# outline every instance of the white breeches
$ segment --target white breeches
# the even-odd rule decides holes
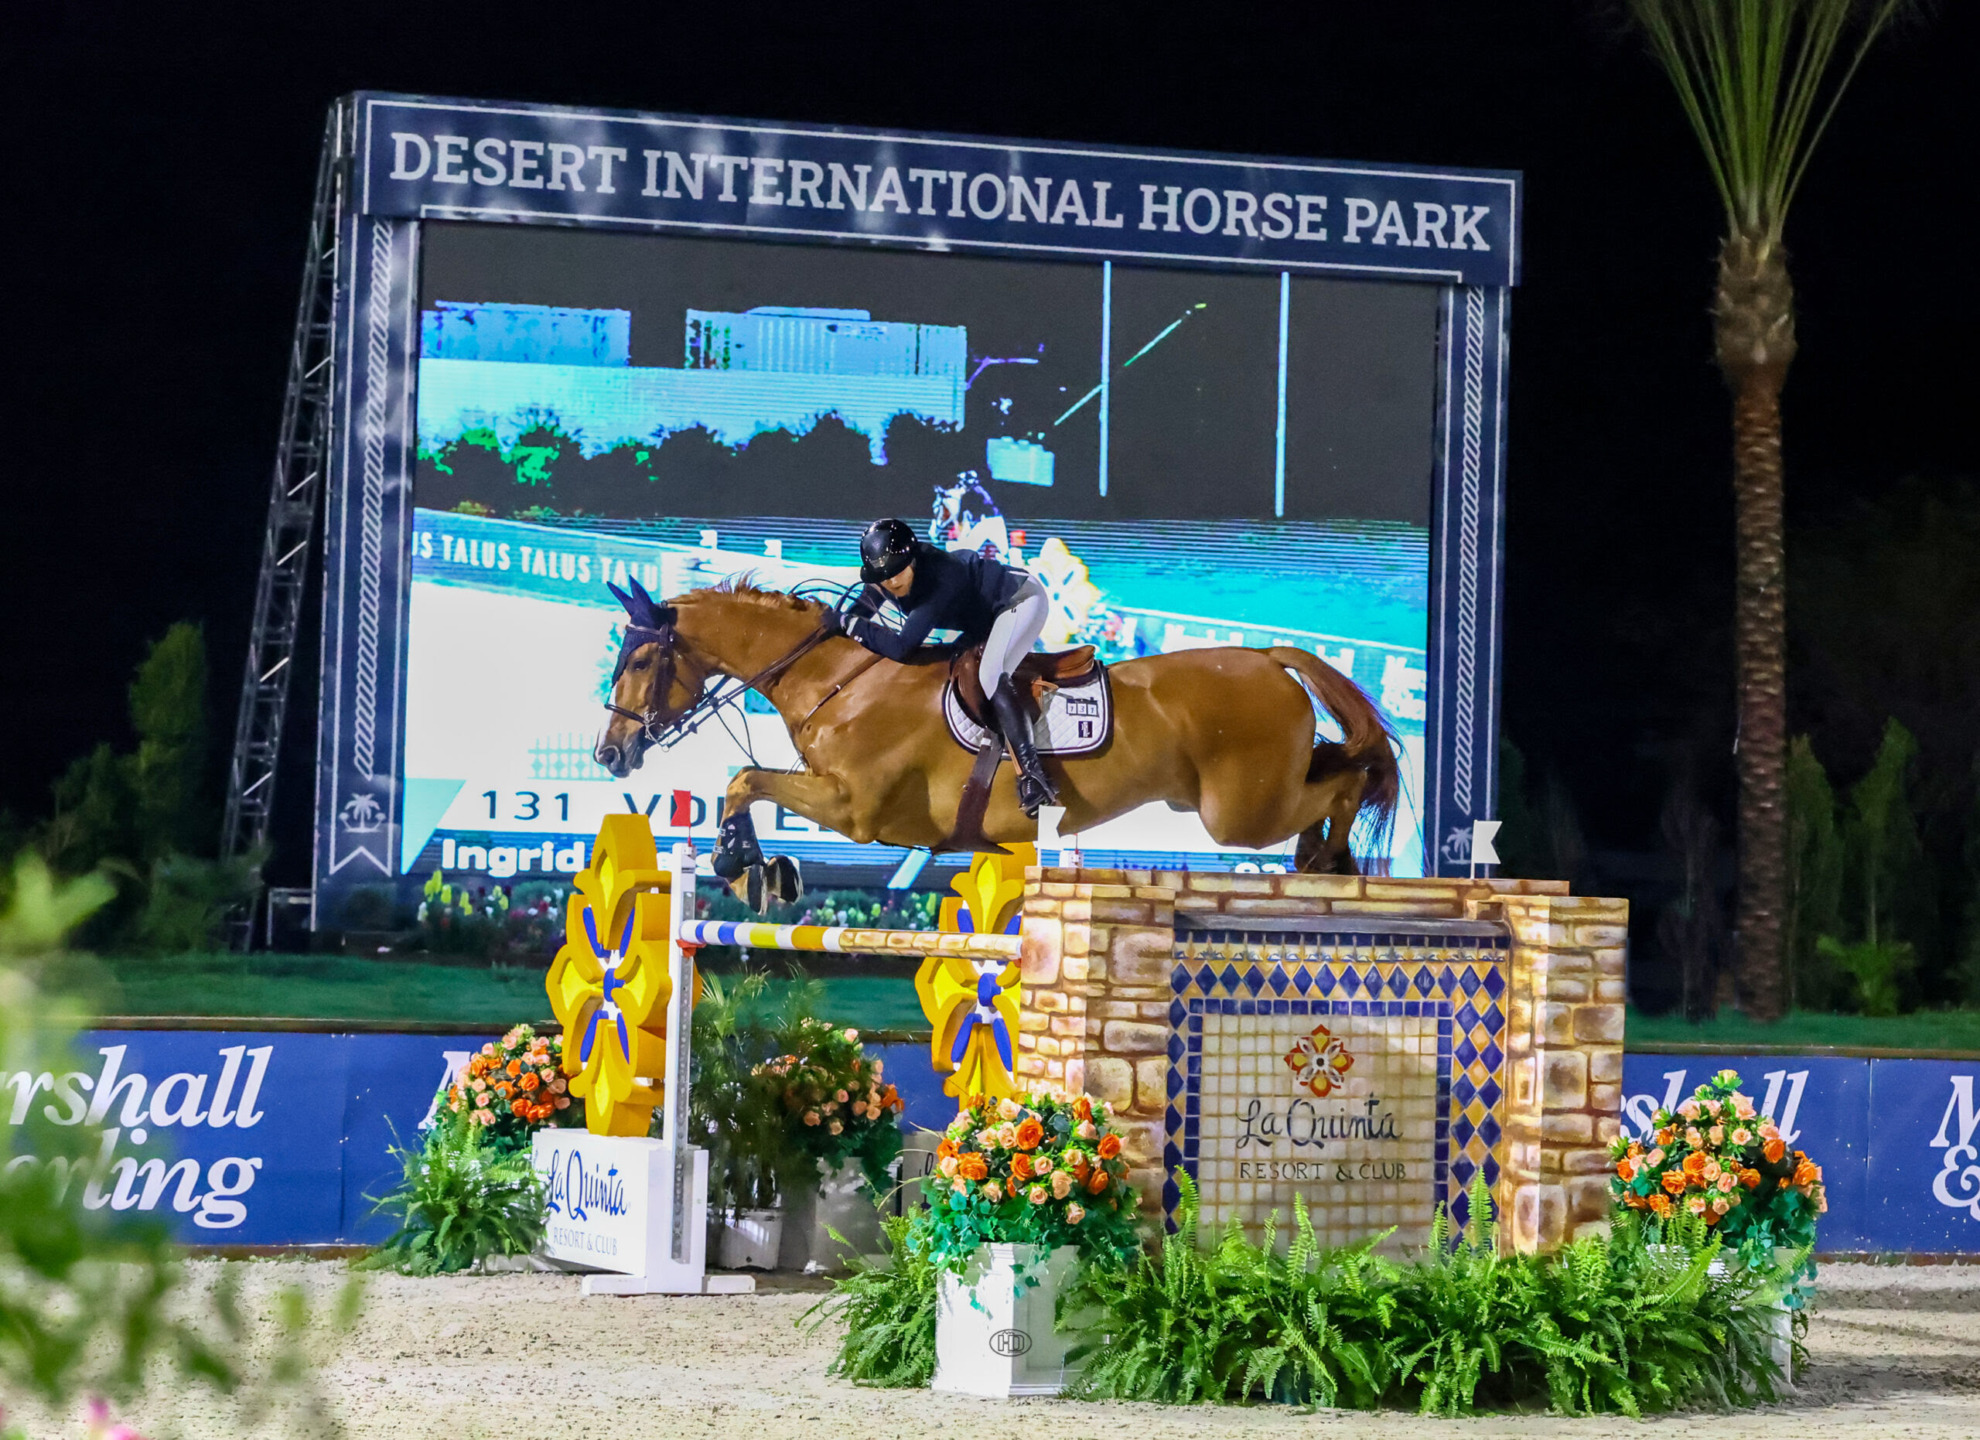
[[[1028,578],[996,618],[983,647],[981,682],[985,695],[992,695],[1026,653],[1031,650],[1041,634],[1049,616],[1049,598],[1043,586],[1034,578]]]

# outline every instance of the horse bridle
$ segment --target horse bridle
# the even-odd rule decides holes
[[[692,704],[664,725],[659,722],[660,709],[637,712],[607,700],[603,706],[609,713],[636,723],[647,743],[663,746],[696,730],[702,718],[736,704],[744,692],[757,688],[767,696],[769,688],[800,659],[838,630],[823,616],[818,627],[785,656],[746,680],[724,676],[736,682],[733,688],[703,688]],[[659,666],[648,693],[657,693],[663,706],[678,675],[678,629],[673,622],[656,626],[626,625],[624,657],[628,664],[632,654],[649,642],[659,647]],[[623,662],[614,674],[614,685],[627,667]]]

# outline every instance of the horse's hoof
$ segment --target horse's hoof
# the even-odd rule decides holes
[[[779,855],[769,859],[763,868],[764,888],[767,898],[783,904],[793,903],[804,893],[800,868],[796,860],[788,856]]]
[[[767,910],[767,903],[764,865],[747,866],[739,875],[729,877],[729,888],[752,912],[761,915]]]

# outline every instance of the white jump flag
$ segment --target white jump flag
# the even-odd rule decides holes
[[[1055,866],[1063,863],[1059,826],[1066,812],[1064,807],[1052,806],[1041,806],[1038,813],[1038,827],[1036,844],[1040,865]]]
[[[1503,822],[1499,820],[1473,820],[1470,853],[1471,876],[1475,879],[1477,866],[1481,864],[1495,865],[1501,862],[1493,842]]]

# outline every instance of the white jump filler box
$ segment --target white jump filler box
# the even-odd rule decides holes
[[[547,1224],[540,1251],[546,1258],[600,1272],[585,1276],[584,1294],[700,1293],[719,1288],[722,1278],[705,1275],[707,1151],[691,1146],[677,1152],[661,1140],[593,1135],[581,1130],[542,1130],[533,1139],[533,1164],[545,1185]]]

